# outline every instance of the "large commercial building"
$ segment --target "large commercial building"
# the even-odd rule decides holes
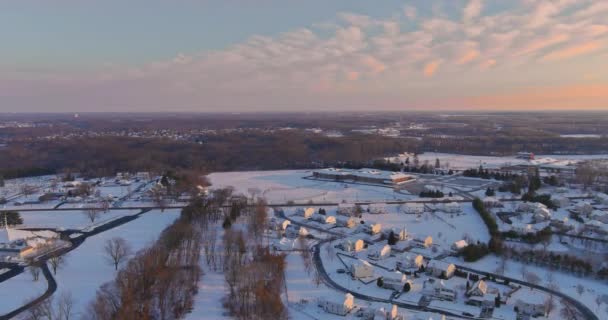
[[[390,185],[397,185],[416,180],[414,176],[398,172],[383,171],[365,168],[357,170],[333,168],[327,168],[313,171],[313,175],[315,178],[347,182],[355,182]]]

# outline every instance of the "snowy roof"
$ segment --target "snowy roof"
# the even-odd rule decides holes
[[[447,269],[453,264],[438,260],[432,260],[428,263],[427,267],[429,267],[437,269]]]

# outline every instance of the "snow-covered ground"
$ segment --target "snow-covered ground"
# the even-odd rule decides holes
[[[161,231],[173,222],[179,215],[180,210],[166,210],[162,213],[158,210],[153,210],[128,223],[94,236],[86,239],[84,243],[67,255],[65,265],[57,271],[56,279],[59,287],[54,295],[58,296],[63,292],[70,292],[76,301],[74,310],[80,318],[88,305],[95,297],[97,289],[103,284],[114,279],[115,275],[114,267],[108,262],[103,249],[107,240],[116,237],[124,238],[135,252],[154,242],[158,237]]]
[[[12,278],[0,283],[0,314],[4,314],[11,311],[36,298],[45,292],[47,288],[47,284],[42,274],[40,274],[40,279],[34,282],[32,276],[27,268],[24,272]]]
[[[284,203],[289,201],[305,204],[310,201],[317,202],[330,202],[335,203],[345,201],[349,202],[360,201],[405,200],[413,198],[411,195],[394,192],[390,187],[338,183],[330,181],[309,180],[304,178],[312,175],[312,171],[304,170],[286,170],[284,171],[266,171],[213,173],[208,176],[213,188],[220,188],[230,186],[234,187],[236,192],[248,195],[249,189],[256,188],[261,192],[260,196],[264,197],[269,203]]]
[[[514,156],[497,157],[493,156],[480,156],[464,155],[444,153],[433,153],[429,152],[418,155],[420,163],[427,161],[433,165],[436,159],[440,160],[441,164],[449,164],[450,168],[461,169],[477,168],[481,165],[487,168],[497,168],[504,166],[523,164],[541,164],[566,165],[583,160],[608,159],[608,155],[603,154],[601,155],[536,155],[535,160],[530,161],[523,159],[519,159]],[[399,156],[389,158],[397,161],[403,162],[406,157]],[[412,161],[411,156],[409,161]]]
[[[525,280],[523,274],[526,272],[536,274],[540,279],[540,285],[547,287],[552,283],[558,286],[560,291],[581,302],[584,304],[601,319],[608,319],[608,284],[591,278],[578,277],[568,273],[554,271],[528,264],[525,265],[516,261],[507,261],[505,269],[504,275],[513,278],[521,280]],[[498,269],[501,263],[500,258],[490,255],[474,263],[468,263],[464,262],[460,259],[451,257],[446,259],[448,261],[473,268],[492,272]],[[585,289],[581,295],[578,294],[576,288],[579,283]],[[549,319],[560,319],[558,310]],[[599,306],[596,302],[598,298],[603,301]],[[533,291],[532,296],[539,293]],[[562,307],[558,305],[558,309]]]
[[[56,211],[51,210],[47,211],[24,211],[20,212],[23,222],[22,227],[51,228],[78,229],[84,228],[93,224],[86,214],[86,211]],[[126,215],[131,215],[138,212],[140,210],[109,210],[108,212],[102,213],[95,220],[94,224],[98,224]]]

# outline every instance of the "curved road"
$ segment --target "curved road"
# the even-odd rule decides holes
[[[1,316],[0,315],[0,320],[6,320],[11,319],[16,316],[34,306],[42,302],[52,296],[52,294],[57,290],[57,284],[48,267],[46,262],[41,265],[41,269],[43,274],[46,279],[48,284],[47,289],[41,296],[14,310]]]
[[[143,209],[138,213],[133,215],[129,215],[112,220],[105,224],[101,225],[90,231],[86,232],[78,230],[67,230],[63,233],[67,235],[77,232],[83,234],[83,236],[76,239],[70,239],[71,244],[73,245],[68,248],[57,251],[50,254],[46,254],[39,257],[37,259],[42,262],[41,267],[44,276],[48,284],[47,290],[41,296],[10,312],[0,316],[0,320],[6,320],[14,317],[52,296],[52,294],[57,290],[57,284],[53,276],[49,270],[46,261],[53,256],[65,254],[75,249],[83,243],[87,238],[112,229],[136,219],[143,214],[152,210],[148,208],[147,209]],[[13,273],[12,276],[15,276],[23,272],[24,268],[22,268],[18,271]]]
[[[469,317],[458,314],[451,313],[441,310],[412,304],[374,297],[351,291],[341,286],[331,279],[324,268],[320,255],[320,246],[326,242],[334,240],[335,238],[320,241],[315,245],[313,258],[315,265],[321,276],[325,284],[329,287],[345,293],[350,293],[355,297],[362,300],[393,304],[406,309],[421,311],[441,313],[446,315],[463,319],[478,319],[475,317]],[[538,285],[488,272],[457,265],[458,269],[482,275],[491,275],[496,278],[505,280],[542,291],[559,297],[567,301],[577,309],[584,316],[586,320],[600,320],[590,309],[580,302],[563,293]],[[274,210],[280,217],[290,221],[291,223],[331,234],[333,236],[343,237],[343,235],[320,228],[312,227],[300,222],[295,221],[287,217],[281,209]]]

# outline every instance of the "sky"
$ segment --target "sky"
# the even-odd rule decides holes
[[[0,112],[169,112],[190,111],[211,112],[308,111],[511,110],[608,110],[608,0],[375,0],[32,0],[0,1]]]

